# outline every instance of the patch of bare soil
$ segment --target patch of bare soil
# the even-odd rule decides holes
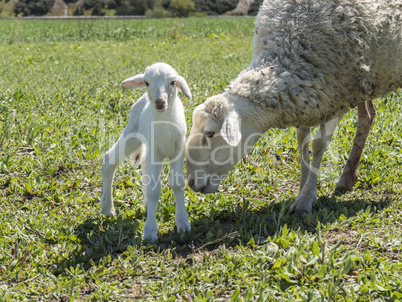
[[[342,238],[342,245],[346,246],[349,248],[359,248],[358,242],[359,244],[358,232],[351,230],[341,230],[337,231],[335,230],[331,230],[327,235],[323,237],[328,243],[328,245],[334,245],[340,241]]]
[[[213,250],[202,250],[198,249],[192,253],[185,256],[179,256],[174,258],[173,260],[176,261],[184,261],[189,264],[193,264],[202,263],[205,256],[210,256],[212,257],[217,255],[219,251],[224,250],[226,250],[233,254],[237,252],[237,248],[229,247],[225,247],[224,245],[220,245],[220,246]]]
[[[322,237],[327,241],[330,246],[334,245],[342,239],[342,245],[347,247],[349,249],[355,249],[361,252],[371,248],[367,244],[367,240],[357,232],[352,230],[332,230],[326,235]],[[402,259],[402,253],[399,251],[394,251],[386,248],[380,249],[376,249],[376,251],[381,253],[381,256],[389,259],[395,261]]]

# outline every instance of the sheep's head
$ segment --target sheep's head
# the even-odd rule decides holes
[[[182,92],[188,97],[191,98],[191,94],[188,86],[184,78],[179,75],[171,66],[165,63],[156,63],[148,67],[147,67],[144,74],[140,74],[125,80],[120,85],[125,88],[132,88],[141,89],[146,88],[149,100],[154,106],[157,111],[162,112],[168,108],[169,103],[175,99],[177,93],[177,89]]]
[[[227,95],[221,94],[210,98],[204,103],[198,106],[193,113],[193,125],[188,139],[186,148],[187,162],[187,175],[189,186],[195,191],[205,193],[212,193],[217,190],[222,178],[244,155],[248,153],[257,139],[251,140],[247,139],[249,131],[247,125],[241,125],[241,120],[237,109],[227,101]]]

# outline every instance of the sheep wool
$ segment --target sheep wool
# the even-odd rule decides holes
[[[254,38],[254,56],[249,68],[241,72],[225,91],[231,94],[238,95],[261,107],[265,113],[281,112],[282,118],[280,127],[298,126],[307,127],[316,126],[343,114],[349,109],[364,101],[384,96],[389,92],[402,86],[402,1],[396,0],[264,0],[256,19],[256,26]]]

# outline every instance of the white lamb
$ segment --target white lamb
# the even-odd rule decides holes
[[[318,174],[322,158],[339,121],[350,108],[358,106],[359,122],[355,143],[364,142],[366,136],[361,129],[369,129],[374,113],[373,99],[384,96],[402,86],[402,2],[394,0],[265,0],[257,16],[254,43],[254,56],[249,68],[240,73],[223,94],[212,97],[196,108],[193,114],[193,124],[187,144],[187,163],[188,183],[193,190],[208,193],[216,191],[223,176],[246,154],[251,150],[256,141],[270,128],[296,127],[301,156],[301,189],[296,201],[290,208],[291,213],[310,212],[315,201]],[[349,187],[345,183],[354,181],[349,175],[356,167],[346,167],[339,183],[339,187]],[[311,165],[309,159],[310,127],[321,126],[312,142],[313,151]],[[350,160],[359,160],[361,154],[352,152]]]
[[[184,195],[185,180],[183,172],[183,165],[186,129],[184,109],[181,101],[177,95],[177,89],[191,99],[191,93],[185,79],[179,75],[170,65],[163,63],[155,63],[146,69],[144,74],[140,74],[125,80],[120,84],[125,88],[146,88],[147,92],[133,105],[128,122],[117,142],[106,154],[102,168],[102,183],[101,210],[104,215],[109,216],[115,213],[113,205],[112,190],[112,184],[115,171],[119,163],[130,156],[136,164],[141,164],[142,170],[142,179],[144,191],[144,202],[147,209],[147,217],[144,230],[144,240],[148,239],[154,242],[157,238],[156,210],[161,191],[161,172],[164,160],[168,157],[171,168],[171,176],[170,181],[176,201],[176,208],[175,217],[178,231],[188,232],[191,230],[185,206]]]

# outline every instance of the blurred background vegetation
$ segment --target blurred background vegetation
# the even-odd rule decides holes
[[[152,18],[177,17],[202,16],[211,15],[256,15],[262,0],[0,0],[0,16],[73,16],[89,16],[140,15]]]

